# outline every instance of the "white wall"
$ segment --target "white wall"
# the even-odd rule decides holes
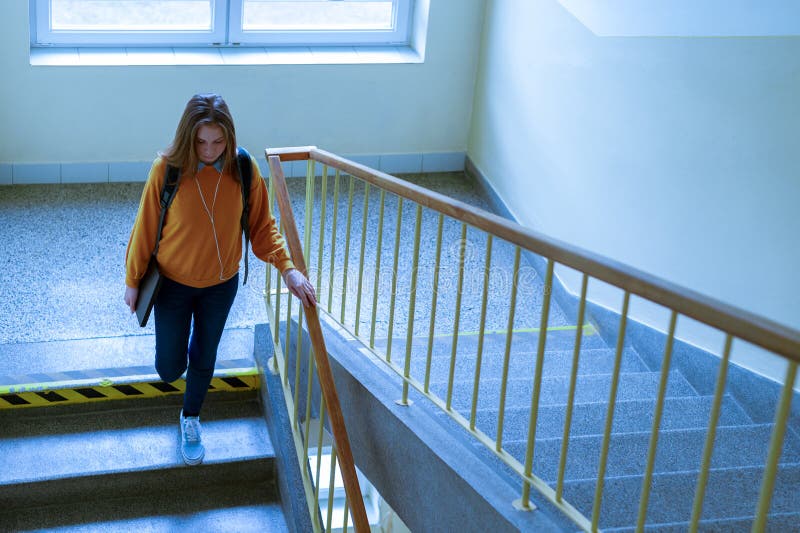
[[[596,37],[556,0],[488,0],[468,154],[522,223],[547,234],[617,260],[789,326],[800,329],[800,37],[759,38],[710,38]],[[763,359],[753,349],[740,345],[737,360],[765,374],[783,377],[782,366]],[[680,336],[718,352],[722,338],[685,323]],[[632,316],[666,329],[665,313],[636,303]],[[620,310],[621,296],[596,286],[593,298],[603,305]],[[564,276],[573,291],[579,289],[570,276]]]
[[[484,0],[435,0],[430,7],[426,58],[424,64],[213,66],[32,67],[29,63],[28,0],[4,0],[0,5],[0,141],[0,163],[147,161],[170,141],[187,98],[196,92],[215,91],[224,95],[235,117],[240,143],[258,153],[266,146],[315,145],[339,153],[354,154],[464,151],[467,143]]]

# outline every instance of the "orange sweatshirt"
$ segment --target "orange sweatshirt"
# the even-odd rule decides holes
[[[215,285],[231,278],[237,273],[242,253],[242,233],[240,220],[242,211],[241,185],[228,172],[221,175],[213,165],[202,166],[196,174],[187,172],[182,174],[175,197],[166,214],[157,258],[160,271],[167,277],[182,284],[199,288]],[[145,272],[154,248],[160,213],[160,195],[166,172],[166,162],[160,157],[154,161],[143,191],[139,207],[126,252],[126,286],[137,287]],[[252,249],[257,257],[274,265],[281,272],[294,267],[269,206],[266,185],[261,176],[256,161],[252,158],[249,223]],[[203,204],[199,191],[213,217],[213,223]],[[215,190],[219,181],[219,188],[214,202]]]

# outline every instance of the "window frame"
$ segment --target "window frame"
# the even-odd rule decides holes
[[[336,46],[381,45],[405,45],[409,43],[409,31],[413,0],[393,0],[393,30],[373,30],[355,31],[323,30],[313,31],[291,30],[245,31],[242,24],[244,0],[231,0],[229,16],[229,43],[253,46],[269,46],[332,45]]]
[[[53,31],[50,26],[50,14],[51,0],[30,0],[31,18],[31,47],[171,47],[192,46],[235,47],[280,46],[395,46],[410,45],[414,0],[393,0],[393,30],[343,31],[329,30],[309,31],[244,31],[242,26],[243,0],[211,0],[212,10],[212,29],[208,31],[191,30],[177,31],[112,31],[93,30],[73,31]]]

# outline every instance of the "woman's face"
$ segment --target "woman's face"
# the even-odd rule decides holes
[[[212,164],[222,155],[226,148],[226,140],[222,128],[216,125],[204,124],[199,127],[195,141],[195,146],[196,152],[200,161],[205,164]]]

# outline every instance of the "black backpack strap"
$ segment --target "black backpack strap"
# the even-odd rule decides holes
[[[241,225],[245,240],[245,244],[243,252],[245,269],[243,285],[246,284],[248,276],[248,262],[250,235],[249,224],[249,197],[252,178],[252,163],[250,155],[244,148],[238,146],[237,157],[237,161],[240,179],[241,179],[242,203]]]
[[[160,204],[161,208],[158,228],[154,250],[152,255],[154,259],[158,252],[165,216],[167,211],[175,197],[177,190],[180,176],[178,168],[167,164],[165,177],[160,196]]]

